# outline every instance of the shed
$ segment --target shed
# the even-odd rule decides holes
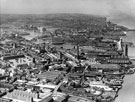
[[[26,56],[22,55],[12,55],[10,56],[5,56],[1,58],[4,60],[10,60],[14,59],[23,58]]]
[[[92,64],[91,67],[92,68],[104,70],[119,70],[120,68],[120,66],[116,64]]]

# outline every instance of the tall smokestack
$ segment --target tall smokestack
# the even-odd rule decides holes
[[[79,45],[77,43],[77,57],[79,60]]]
[[[33,63],[36,63],[36,61],[34,57],[32,60]]]
[[[61,51],[60,54],[60,60],[62,60],[63,55]]]
[[[128,45],[126,43],[125,50],[125,56],[128,56]]]
[[[121,47],[122,51],[124,51],[123,46],[123,40],[124,39],[120,38],[121,43]]]

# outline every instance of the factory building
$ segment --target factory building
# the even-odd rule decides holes
[[[8,64],[14,68],[18,66],[19,65],[28,64],[28,65],[32,62],[32,58],[29,57],[24,55],[12,55],[10,56],[5,56],[1,57],[2,60],[8,62]]]

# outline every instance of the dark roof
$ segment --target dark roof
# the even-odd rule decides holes
[[[126,59],[110,59],[106,61],[110,63],[121,64],[129,64],[130,62],[130,60]]]
[[[90,68],[103,69],[109,69],[111,70],[114,69],[112,70],[116,69],[120,69],[120,66],[116,64],[94,64],[90,66],[92,67]]]
[[[41,79],[42,79],[46,78],[44,79],[53,80],[55,79],[60,76],[58,75],[61,75],[61,72],[50,71],[46,72],[45,72],[36,76]]]
[[[14,55],[12,56],[5,56],[4,55],[3,60],[8,60],[20,58],[24,58],[26,56],[22,55]]]

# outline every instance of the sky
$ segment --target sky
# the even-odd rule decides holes
[[[60,13],[79,13],[96,15],[105,16],[112,20],[113,19],[115,18],[116,22],[123,22],[121,21],[129,22],[129,24],[134,25],[135,28],[135,0],[0,0],[0,13],[17,14],[43,14]]]
[[[118,23],[127,24],[127,23],[131,25],[128,26],[133,26],[135,29],[135,0],[0,0],[0,15],[1,13],[16,14],[43,14],[60,13],[79,13],[96,15],[105,16],[109,18],[110,20]]]
[[[0,0],[0,13],[11,13],[16,14],[14,13],[21,14],[40,14],[57,13],[83,13],[88,14],[103,15],[107,16],[108,15],[118,15],[122,14],[135,16],[135,0]]]

